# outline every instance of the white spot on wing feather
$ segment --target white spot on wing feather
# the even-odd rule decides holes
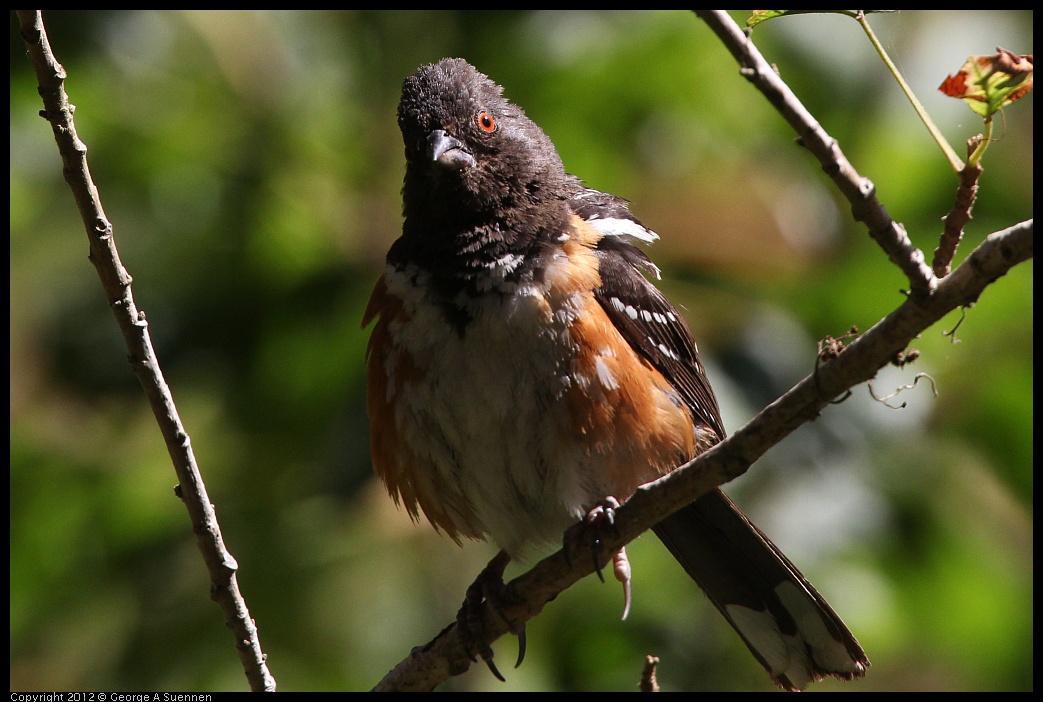
[[[616,236],[629,237],[647,243],[653,243],[659,238],[656,233],[629,219],[613,218],[601,218],[597,216],[592,216],[586,221],[604,236]]]

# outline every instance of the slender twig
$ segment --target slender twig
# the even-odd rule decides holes
[[[42,114],[51,125],[62,160],[65,178],[71,188],[87,232],[89,243],[89,259],[95,267],[128,349],[130,364],[142,385],[163,436],[179,482],[175,492],[185,504],[211,579],[211,597],[219,604],[236,639],[236,647],[252,691],[274,691],[276,684],[266,665],[254,622],[239,590],[236,577],[237,563],[224,544],[214,509],[209,499],[191,447],[190,439],[182,424],[152,346],[144,313],[136,308],[131,289],[132,278],[121,263],[115,243],[112,224],[105,215],[98,191],[91,177],[86,156],[87,148],[77,135],[73,119],[74,106],[70,104],[64,88],[65,70],[52,55],[40,10],[18,10],[17,14],[30,62],[36,74],[44,107]]]
[[[968,166],[980,167],[980,162],[985,151],[992,140],[992,135],[994,122],[994,118],[990,115],[983,119],[984,133],[974,140],[974,149],[969,149]]]
[[[897,82],[925,126],[943,152],[954,172],[959,173],[964,169],[964,164],[939,129],[904,78],[872,30],[863,11],[857,11],[855,17],[880,57]]]
[[[648,655],[639,682],[639,690],[642,692],[658,692],[660,691],[657,679],[657,669],[660,659],[652,655]]]
[[[983,171],[980,161],[970,157],[960,173],[960,179],[953,207],[943,219],[944,227],[932,260],[932,270],[937,277],[942,278],[949,274],[951,265],[967,224],[971,218],[971,211],[978,192],[978,181]],[[984,140],[983,135],[978,136],[968,140],[968,152],[973,155],[978,150],[980,142]]]

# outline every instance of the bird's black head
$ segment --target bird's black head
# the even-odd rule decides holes
[[[415,226],[455,229],[480,227],[494,221],[525,220],[525,212],[545,207],[551,201],[563,208],[566,176],[554,144],[534,122],[527,118],[523,110],[503,97],[503,89],[462,59],[445,59],[422,67],[405,80],[397,115],[404,141],[407,167],[403,191],[406,231]]]

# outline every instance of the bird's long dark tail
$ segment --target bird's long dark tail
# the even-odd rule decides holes
[[[830,675],[846,679],[863,676],[869,661],[856,639],[825,600],[786,557],[734,504],[722,491],[716,489],[654,526],[655,533],[740,635],[753,654],[780,686],[790,690],[801,690],[810,682]]]

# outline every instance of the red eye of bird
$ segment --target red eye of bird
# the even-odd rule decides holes
[[[477,117],[477,124],[481,130],[487,133],[492,133],[496,128],[496,122],[492,115],[485,111],[481,111]]]

